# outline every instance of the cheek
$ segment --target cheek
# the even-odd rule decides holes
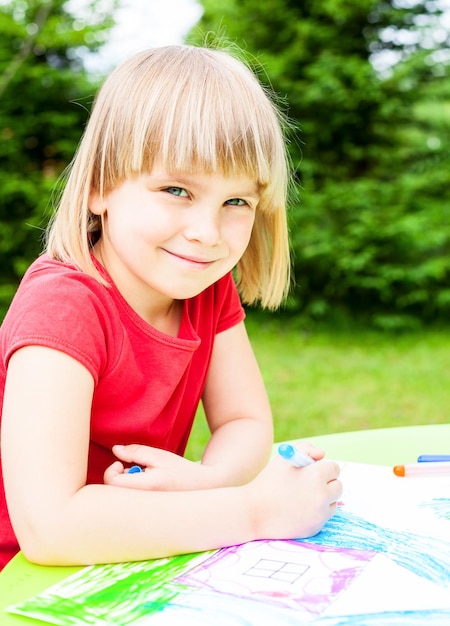
[[[145,244],[147,235],[144,229],[137,224],[139,223],[128,219],[124,219],[122,215],[116,215],[110,214],[104,221],[104,227],[102,235],[104,245],[108,245],[120,256],[124,258],[134,253],[138,253]]]
[[[133,207],[128,211],[121,211],[114,214],[110,212],[109,219],[109,230],[111,238],[117,241],[126,241],[127,244],[140,241],[151,240],[164,230],[166,226],[163,219],[155,219],[153,215],[148,211],[142,210],[137,207]]]
[[[254,222],[254,215],[245,215],[231,220],[227,226],[227,232],[228,240],[234,248],[245,249],[249,242],[252,233]]]
[[[238,231],[238,240],[241,246],[243,253],[248,245],[251,238],[252,233],[254,224],[254,219],[250,219],[252,220],[247,220],[243,223]]]

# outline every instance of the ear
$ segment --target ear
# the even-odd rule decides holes
[[[106,203],[104,198],[97,192],[92,192],[89,196],[89,210],[94,214],[99,216],[103,215],[106,211]]]

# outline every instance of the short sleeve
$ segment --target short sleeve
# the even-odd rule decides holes
[[[1,327],[1,348],[3,364],[5,369],[12,354],[20,348],[31,345],[45,346],[64,352],[77,360],[87,368],[97,382],[106,365],[107,357],[107,327],[109,323],[109,314],[106,299],[101,297],[100,293],[107,288],[88,276],[73,269],[65,268],[53,272],[51,266],[49,271],[32,269],[25,275]]]
[[[239,323],[245,319],[245,312],[242,306],[236,286],[231,273],[230,273],[217,283],[218,294],[218,298],[221,303],[221,307],[220,316],[217,323],[217,328],[216,332],[219,333],[224,331]]]

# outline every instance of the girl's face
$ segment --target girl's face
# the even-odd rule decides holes
[[[188,174],[167,172],[157,165],[151,172],[126,181],[104,197],[102,202],[98,196],[92,195],[90,206],[92,212],[103,217],[103,233],[94,251],[129,304],[145,319],[151,320],[153,313],[161,312],[173,302],[195,296],[230,271],[242,256],[249,242],[259,199],[258,184],[248,177],[226,177],[221,174]]]

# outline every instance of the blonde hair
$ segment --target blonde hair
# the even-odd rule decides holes
[[[47,252],[54,258],[71,263],[102,281],[91,259],[91,247],[101,234],[101,220],[89,210],[89,198],[93,191],[101,197],[129,178],[151,170],[156,161],[170,171],[210,173],[220,171],[226,176],[245,175],[257,181],[261,195],[249,244],[234,273],[242,301],[247,304],[261,303],[263,307],[272,309],[278,307],[288,290],[290,266],[286,203],[289,168],[283,132],[283,120],[278,108],[248,67],[228,52],[191,46],[168,46],[148,50],[135,55],[113,71],[97,95],[88,124],[68,173],[65,188],[47,234]]]

